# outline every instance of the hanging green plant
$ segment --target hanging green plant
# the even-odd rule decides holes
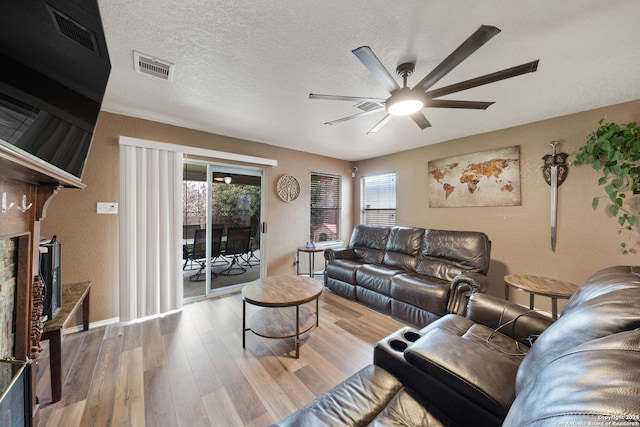
[[[604,118],[599,121],[599,127],[589,135],[586,145],[580,148],[576,156],[575,165],[588,164],[595,170],[601,173],[598,184],[604,187],[606,195],[593,197],[592,208],[597,210],[601,198],[607,198],[611,203],[607,208],[610,215],[616,218],[619,226],[618,234],[627,233],[627,239],[621,243],[622,253],[628,253],[630,240],[640,220],[640,207],[634,193],[640,193],[640,131],[635,122],[627,124],[606,123]]]

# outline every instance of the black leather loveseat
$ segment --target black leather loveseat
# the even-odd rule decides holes
[[[469,292],[485,292],[490,258],[491,242],[483,232],[435,230],[414,227],[385,227],[360,224],[354,228],[347,248],[325,249],[326,268],[325,273],[325,286],[343,297],[354,299],[418,326],[424,326],[448,313],[457,313],[465,308]]]
[[[470,298],[465,315],[447,315],[420,330],[407,327],[378,342],[374,350],[374,364],[367,367],[281,421],[278,426],[354,426],[377,425],[436,426],[571,426],[640,425],[640,266],[618,266],[604,269],[590,277],[571,298],[557,321],[510,302],[485,294],[475,294]]]

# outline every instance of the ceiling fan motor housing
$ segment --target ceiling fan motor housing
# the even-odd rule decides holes
[[[397,116],[409,115],[422,109],[425,104],[425,93],[419,90],[412,90],[407,87],[403,88],[392,92],[390,97],[386,100],[386,108],[388,113],[392,115],[399,115]]]

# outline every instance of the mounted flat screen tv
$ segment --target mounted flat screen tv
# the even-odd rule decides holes
[[[2,6],[0,16],[0,144],[37,161],[53,167],[81,181],[111,67],[97,0],[31,0],[26,2],[14,1]]]

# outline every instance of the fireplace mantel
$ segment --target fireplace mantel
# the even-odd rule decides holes
[[[77,178],[46,163],[31,156],[22,153],[0,143],[0,176],[0,181],[4,178],[10,178],[18,181],[39,184],[46,183],[60,185],[65,187],[84,188],[87,186]]]
[[[39,274],[39,247],[40,223],[46,216],[47,207],[61,187],[85,188],[82,182],[45,163],[34,160],[18,152],[15,152],[0,144],[0,195],[6,201],[0,212],[0,239],[12,238],[17,240],[18,264],[16,275],[15,334],[13,357],[17,360],[26,361],[31,357],[31,344],[34,278]],[[36,402],[35,393],[35,372],[31,372],[32,384],[32,402]],[[35,426],[38,419],[38,404],[34,403],[32,411]],[[35,364],[30,364],[27,369],[34,369]]]

